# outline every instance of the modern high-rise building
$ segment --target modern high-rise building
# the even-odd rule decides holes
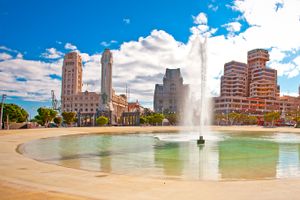
[[[280,88],[277,84],[277,71],[266,67],[266,64],[269,59],[269,54],[267,50],[261,49],[255,49],[248,52],[248,62],[247,64],[234,61],[224,64],[224,74],[221,78],[220,97],[214,97],[214,110],[218,113],[241,112],[246,112],[254,114],[261,115],[266,112],[275,111],[284,111],[295,110],[300,104],[300,97],[285,96],[281,97],[279,96]],[[300,96],[300,89],[299,94]]]
[[[225,64],[224,67],[224,74],[221,78],[221,96],[242,96],[246,97],[247,96],[247,92],[248,86],[247,88],[248,83],[247,74],[247,65],[244,63],[233,61],[230,62]]]
[[[267,50],[261,49],[255,49],[248,52],[248,83],[249,81],[248,87],[249,97],[266,99],[275,100],[278,96],[279,98],[279,87],[277,84],[277,71],[266,67],[266,62],[269,61],[269,54]]]
[[[157,112],[167,112],[165,111],[172,112],[182,112],[185,101],[188,95],[189,90],[189,86],[187,84],[183,84],[183,79],[179,68],[177,69],[168,69],[167,67],[165,75],[163,79],[163,84],[156,84],[155,86],[154,99],[154,111]]]

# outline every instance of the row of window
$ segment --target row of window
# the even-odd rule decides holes
[[[83,105],[84,104],[79,104],[75,103],[74,106],[75,107],[79,106],[82,107]],[[67,107],[71,107],[70,104],[65,104],[62,106]],[[92,102],[91,104],[89,105],[93,107],[94,105]],[[96,104],[95,105],[97,107],[100,105],[98,103]],[[90,104],[85,104],[86,107],[90,106],[88,105]]]
[[[77,112],[83,112],[83,111],[87,112],[91,111],[89,112],[94,112],[94,110],[92,107],[90,110],[86,108],[86,109],[79,108],[81,109],[79,109],[75,108],[74,111]],[[71,112],[72,110],[67,108],[66,110],[67,112]],[[98,111],[98,109],[95,110]]]
[[[80,96],[78,99],[78,97],[74,97],[74,100],[95,100],[93,99],[97,100],[98,99],[93,97],[93,96],[89,98],[88,97],[84,97]],[[73,98],[69,97],[71,98],[67,97],[66,100],[73,100]]]

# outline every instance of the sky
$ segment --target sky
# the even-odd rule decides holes
[[[101,54],[105,48],[110,48],[113,53],[114,62],[113,69],[113,86],[118,94],[125,93],[126,84],[130,90],[130,101],[139,100],[143,106],[152,108],[155,83],[161,83],[166,68],[181,68],[184,83],[193,84],[199,63],[195,57],[194,47],[197,37],[203,42],[206,37],[207,71],[208,88],[212,96],[218,96],[220,88],[220,78],[223,73],[224,63],[234,60],[247,63],[247,51],[257,48],[269,49],[270,59],[266,66],[277,70],[279,84],[281,88],[281,95],[287,95],[297,96],[300,79],[300,0],[198,0],[126,0],[113,0],[109,1],[99,0],[42,0],[0,0],[0,95],[7,94],[6,102],[20,105],[33,115],[38,107],[51,105],[51,90],[54,90],[59,100],[61,92],[61,74],[63,55],[71,51],[79,51],[83,59],[83,90],[100,92],[101,65],[100,64]]]

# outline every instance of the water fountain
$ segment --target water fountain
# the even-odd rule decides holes
[[[197,139],[197,144],[204,144],[205,142],[203,135],[203,133],[208,131],[205,125],[209,124],[210,118],[210,109],[208,97],[207,82],[207,59],[206,50],[207,38],[200,38],[200,36],[196,36],[191,43],[191,49],[188,56],[188,60],[190,61],[188,70],[192,72],[188,74],[190,80],[192,81],[190,85],[190,92],[191,96],[186,102],[185,110],[184,115],[186,117],[183,122],[184,125],[192,127],[192,132],[196,132],[199,133],[199,139]]]

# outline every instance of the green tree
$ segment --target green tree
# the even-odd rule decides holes
[[[149,124],[154,125],[156,125],[161,124],[164,118],[164,115],[160,113],[154,113],[152,114],[148,116],[147,115],[147,119],[149,123]]]
[[[53,120],[55,124],[59,127],[61,125],[62,121],[62,117],[58,116],[53,119],[55,120]]]
[[[293,117],[293,120],[296,122],[295,127],[296,128],[300,128],[300,115],[297,114],[297,115]]]
[[[280,113],[278,112],[268,112],[270,113],[266,113],[264,117],[264,118],[266,122],[271,122],[271,125],[274,126],[274,122],[280,119]]]
[[[231,126],[232,125],[233,125],[239,117],[241,115],[238,113],[232,112],[228,114],[228,118]]]
[[[147,117],[143,116],[141,116],[140,119],[140,124],[144,124],[143,125],[148,123],[148,121]]]
[[[96,119],[96,123],[101,126],[105,126],[104,125],[108,124],[109,120],[108,118],[104,116],[101,116]]]
[[[247,117],[250,117],[246,114],[242,113],[237,113],[236,120],[235,118],[236,122],[237,123],[241,125],[249,124],[249,118]]]
[[[54,109],[41,107],[37,110],[38,114],[35,118],[37,122],[38,123],[43,126],[45,125],[45,126],[49,125],[47,124],[52,121],[58,113],[56,112],[58,111],[52,110]]]
[[[226,117],[222,114],[216,113],[214,116],[215,123],[218,125],[220,125],[220,123],[222,120],[223,119]]]
[[[165,118],[168,119],[169,123],[172,125],[176,125],[177,124],[179,120],[178,121],[179,117],[178,114],[172,113],[170,113],[166,115]]]
[[[62,115],[64,121],[67,125],[71,125],[71,123],[75,121],[75,119],[76,113],[74,112],[63,112]]]
[[[248,124],[253,125],[257,124],[258,118],[255,116],[249,116],[247,117],[248,123]]]
[[[148,116],[150,115],[154,112],[152,111],[148,108],[144,108],[144,115],[147,116]]]
[[[3,109],[3,117],[2,122],[5,122],[8,116],[9,121],[11,122],[15,122],[19,123],[24,122],[26,121],[29,115],[28,115],[27,111],[22,108],[19,106],[15,104],[4,104]],[[1,109],[0,111],[1,113]]]

